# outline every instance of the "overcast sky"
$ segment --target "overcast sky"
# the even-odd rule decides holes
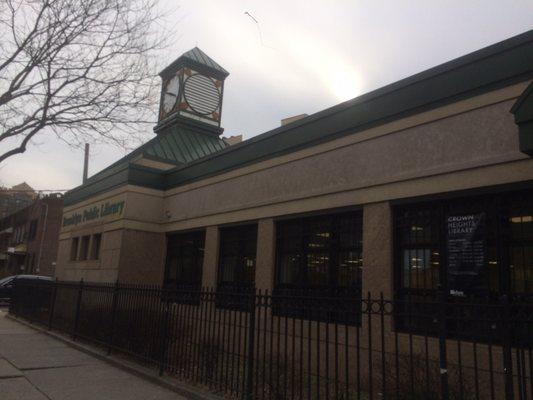
[[[533,0],[459,0],[455,1],[399,0],[380,1],[374,0],[286,0],[282,1],[248,0],[193,0],[182,2],[168,0],[164,6],[175,8],[166,18],[166,22],[175,25],[176,37],[162,64],[166,64],[196,45],[230,72],[225,85],[222,125],[225,129],[224,136],[243,134],[246,139],[278,126],[282,118],[303,113],[313,113],[400,79],[523,32],[533,28]],[[10,158],[0,166],[0,183],[9,186],[25,181],[37,189],[69,189],[81,184],[83,153],[60,143],[52,136],[40,135],[24,154]],[[110,145],[92,148],[89,172],[90,176],[123,156],[125,151]],[[259,30],[255,23],[245,12],[249,12],[259,23]],[[146,140],[154,136],[151,131],[146,131]]]

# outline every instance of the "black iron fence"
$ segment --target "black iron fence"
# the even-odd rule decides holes
[[[453,301],[442,296],[437,300],[411,299],[398,301],[367,295],[356,301],[336,298],[282,295],[259,291],[221,293],[211,289],[173,292],[154,286],[34,281],[19,280],[14,287],[10,313],[47,327],[105,347],[110,352],[121,352],[157,369],[162,374],[168,374],[231,398],[282,400],[289,399],[477,399],[533,399],[533,304],[514,304],[504,297],[500,303],[476,304]]]

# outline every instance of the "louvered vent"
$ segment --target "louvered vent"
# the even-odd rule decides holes
[[[184,85],[184,96],[187,103],[194,112],[203,115],[208,115],[218,110],[221,96],[219,90],[213,80],[204,75],[196,74],[186,78]]]

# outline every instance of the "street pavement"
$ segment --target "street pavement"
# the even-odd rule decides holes
[[[0,400],[121,400],[184,400],[185,398],[169,390],[106,363],[85,353],[75,349],[62,342],[6,317],[6,310],[0,310]]]

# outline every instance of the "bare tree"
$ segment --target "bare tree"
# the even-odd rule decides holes
[[[156,0],[0,0],[0,144],[3,148],[0,154],[0,162],[13,155],[24,152],[30,141],[36,134],[53,134],[70,145],[78,146],[85,142],[111,141],[123,146],[140,132],[139,124],[152,124],[155,119],[158,86],[155,81],[158,55],[164,47],[165,35],[159,32]]]

